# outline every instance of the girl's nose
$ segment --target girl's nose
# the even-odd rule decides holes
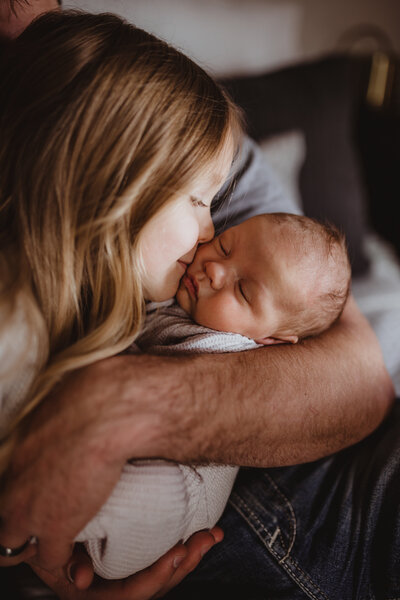
[[[208,212],[202,217],[200,224],[199,234],[199,238],[198,243],[204,243],[210,241],[214,236],[215,231],[213,223],[211,217],[210,211],[206,211]]]

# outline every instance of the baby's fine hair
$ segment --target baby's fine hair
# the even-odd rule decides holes
[[[278,224],[283,226],[282,232],[285,236],[285,229],[291,243],[295,245],[298,253],[298,272],[304,274],[309,285],[303,302],[293,310],[288,310],[291,315],[288,330],[301,339],[318,335],[333,325],[341,315],[350,292],[351,270],[345,236],[336,226],[327,222],[321,222],[312,218],[300,215],[285,213],[271,213],[270,217]]]

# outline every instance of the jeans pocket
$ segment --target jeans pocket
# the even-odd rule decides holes
[[[231,505],[241,516],[261,541],[283,571],[307,597],[313,600],[336,600],[336,596],[328,595],[302,565],[301,556],[295,557],[295,544],[298,527],[294,508],[290,500],[280,488],[267,469],[249,469],[248,473],[244,471],[236,485],[229,501]]]

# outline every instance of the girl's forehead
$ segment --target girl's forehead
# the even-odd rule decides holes
[[[229,175],[231,163],[226,162],[225,164],[221,163],[216,165],[216,164],[210,166],[198,176],[188,188],[192,194],[201,196],[205,194],[212,193],[212,198],[221,190]]]
[[[218,166],[221,167],[230,169],[233,162],[238,153],[238,150],[235,141],[231,132],[228,132],[224,141],[218,153],[217,162]]]

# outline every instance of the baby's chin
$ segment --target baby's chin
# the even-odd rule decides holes
[[[188,292],[181,279],[181,281],[178,290],[175,296],[177,302],[180,307],[192,317],[192,303]]]

